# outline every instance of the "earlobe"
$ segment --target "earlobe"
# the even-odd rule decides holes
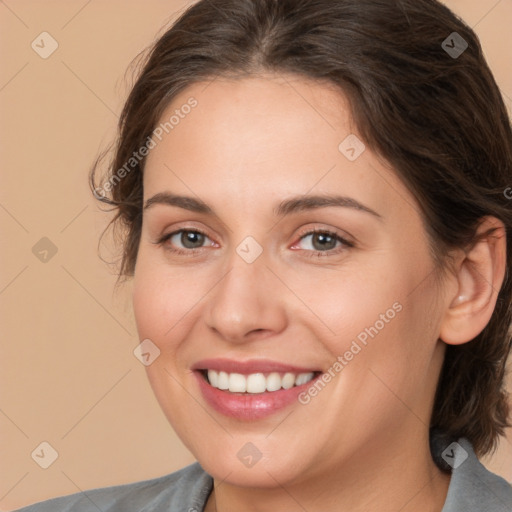
[[[506,265],[506,240],[505,227],[501,221],[493,217],[484,217],[476,233],[481,237],[478,242],[467,251],[460,259],[454,274],[456,280],[455,293],[448,297],[449,304],[447,308],[442,322],[439,336],[445,343],[455,345],[465,343],[472,340],[485,328],[491,317],[495,307],[498,294],[504,280]]]

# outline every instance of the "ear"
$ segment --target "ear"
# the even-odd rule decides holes
[[[472,340],[485,328],[491,317],[495,307],[499,291],[503,283],[506,270],[506,232],[504,224],[495,217],[483,217],[476,234],[481,237],[478,242],[458,258],[454,271],[455,282],[447,299],[449,305],[442,320],[439,338],[448,344],[456,345],[465,343]]]

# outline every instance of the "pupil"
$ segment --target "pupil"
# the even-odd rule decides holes
[[[181,242],[185,248],[197,248],[202,246],[204,242],[204,237],[201,233],[193,232],[183,232],[181,236]]]
[[[313,238],[313,245],[316,250],[325,250],[334,249],[336,244],[336,239],[330,235],[322,234],[315,234]]]

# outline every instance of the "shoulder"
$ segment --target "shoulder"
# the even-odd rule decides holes
[[[140,512],[144,510],[150,510],[154,512],[201,512],[212,487],[212,478],[196,463],[171,474],[154,479],[123,485],[96,489],[53,499],[22,508],[17,512],[99,512]]]
[[[512,486],[504,479],[487,470],[480,462],[474,453],[471,443],[463,438],[448,448],[445,456],[451,459],[450,463],[453,467],[451,480],[446,501],[442,512],[468,512],[472,511],[499,512],[512,512]]]

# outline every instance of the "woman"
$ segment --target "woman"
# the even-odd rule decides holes
[[[103,182],[91,176],[96,197],[118,209],[115,223],[125,229],[121,275],[134,279],[133,304],[150,383],[168,419],[199,462],[176,473],[154,480],[87,492],[28,507],[24,511],[314,511],[511,511],[512,487],[483,468],[477,458],[491,451],[510,420],[503,382],[510,341],[512,283],[510,279],[512,216],[507,190],[512,180],[512,133],[504,104],[473,31],[435,0],[201,0],[190,8],[156,43],[124,107],[113,165]]]

